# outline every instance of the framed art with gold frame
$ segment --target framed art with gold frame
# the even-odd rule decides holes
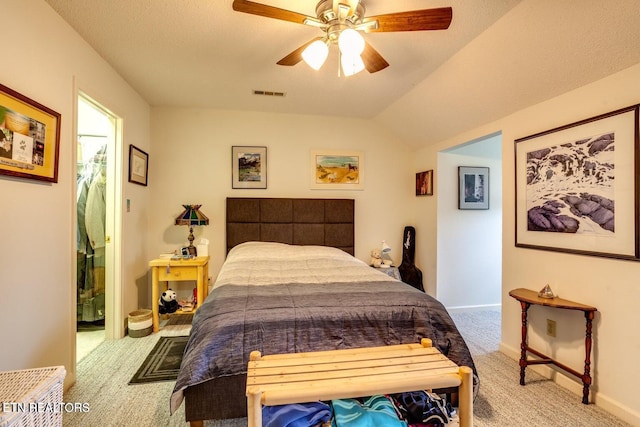
[[[60,129],[61,115],[55,111],[5,86],[0,84],[0,174],[18,177],[57,183],[60,145]]]

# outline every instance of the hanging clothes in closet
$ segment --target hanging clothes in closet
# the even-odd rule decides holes
[[[77,240],[78,254],[77,261],[78,294],[77,321],[92,322],[104,319],[105,312],[105,244],[106,200],[106,144],[89,160],[78,165],[78,172],[77,215],[78,221]]]

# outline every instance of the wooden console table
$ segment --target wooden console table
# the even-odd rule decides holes
[[[262,405],[268,406],[336,399],[341,399],[428,389],[459,387],[459,419],[448,425],[464,427],[473,427],[473,373],[470,367],[459,367],[433,347],[430,339],[422,339],[422,343],[314,352],[270,355],[262,356],[257,350],[251,353],[248,365],[247,382],[248,427],[262,427]]]
[[[150,261],[149,264],[152,270],[152,303],[153,325],[153,332],[159,332],[159,309],[158,302],[160,297],[159,282],[165,282],[163,291],[167,289],[169,281],[196,281],[197,304],[192,311],[187,312],[183,312],[179,309],[176,314],[193,314],[204,301],[207,296],[208,266],[209,256],[202,256],[191,259],[185,259],[173,260],[169,258],[161,258]]]
[[[583,381],[583,394],[582,403],[588,404],[589,390],[592,380],[590,373],[590,367],[591,363],[590,359],[592,343],[592,321],[597,310],[595,307],[590,306],[557,297],[553,298],[545,298],[539,297],[537,291],[520,288],[509,291],[509,295],[520,302],[522,309],[522,324],[521,357],[519,362],[520,370],[520,384],[525,386],[525,369],[528,365],[541,364],[552,364],[577,377]],[[586,319],[585,350],[585,358],[584,373],[581,373],[555,360],[528,346],[527,341],[527,313],[529,308],[532,304],[554,308],[583,311]],[[541,359],[529,360],[527,357],[527,352],[539,357]]]

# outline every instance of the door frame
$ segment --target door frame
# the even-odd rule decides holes
[[[81,97],[111,118],[112,124],[112,134],[107,145],[107,163],[106,214],[105,233],[107,237],[107,242],[105,248],[105,309],[105,339],[118,339],[124,336],[122,273],[122,221],[123,151],[123,119],[118,115],[102,101],[74,82],[74,118],[73,135],[74,141],[78,141],[78,102]],[[75,278],[72,282],[73,308],[74,312],[73,319],[74,348],[73,357],[77,363],[75,344],[77,299],[76,285],[77,279],[76,269],[73,268]],[[74,143],[73,156],[74,177],[77,174],[77,145]],[[73,209],[73,222],[77,225],[77,209]],[[77,194],[77,182],[73,178],[74,194]],[[72,259],[76,259],[74,252]]]

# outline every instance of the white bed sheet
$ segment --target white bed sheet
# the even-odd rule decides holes
[[[397,280],[369,266],[362,261],[337,248],[321,246],[304,246],[267,242],[246,242],[236,246],[230,250],[215,282],[211,289],[230,284],[237,285],[254,285],[258,286],[289,283],[304,283],[315,284],[343,282],[358,282],[369,281],[380,282]]]

